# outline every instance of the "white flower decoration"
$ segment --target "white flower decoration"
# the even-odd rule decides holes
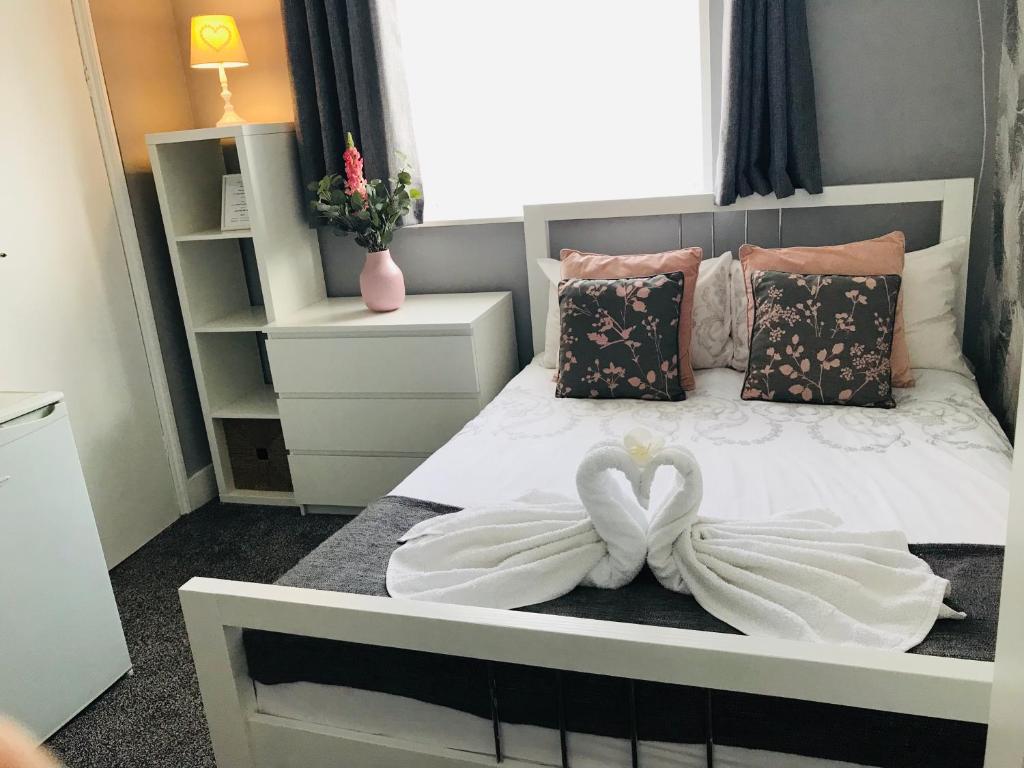
[[[653,434],[647,429],[640,427],[628,432],[624,437],[623,441],[626,451],[638,466],[645,466],[665,445],[665,440],[663,436]]]

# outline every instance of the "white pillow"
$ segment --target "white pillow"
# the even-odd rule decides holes
[[[547,368],[556,368],[560,336],[560,315],[557,291],[560,275],[560,261],[549,258],[540,258],[536,260],[538,265],[550,282],[545,328],[545,347],[538,357],[540,365]]]
[[[696,369],[728,366],[733,355],[729,320],[732,302],[729,295],[729,276],[732,257],[730,252],[722,256],[704,260],[701,264],[695,293],[691,345],[692,365]],[[549,257],[535,260],[550,282],[545,332],[545,348],[538,356],[538,361],[543,367],[556,368],[560,335],[560,317],[557,288],[560,277],[560,262]]]
[[[967,263],[969,243],[966,237],[958,237],[929,248],[906,254],[902,285],[904,327],[912,368],[948,370],[973,379],[973,375],[961,351],[961,345],[956,336],[956,319],[954,308],[958,299],[958,289],[961,274]]]
[[[732,353],[730,365],[734,369],[742,372],[746,371],[749,353],[746,304],[746,292],[741,263],[738,259],[732,261],[730,267],[731,320]]]
[[[730,327],[731,298],[730,293],[730,272],[732,261],[731,251],[722,255],[705,260],[701,263],[695,292],[691,341],[691,359],[693,369],[705,369],[729,366],[733,355]]]

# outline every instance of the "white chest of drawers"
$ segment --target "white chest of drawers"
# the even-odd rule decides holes
[[[392,489],[435,450],[456,433],[494,397],[517,370],[516,340],[509,292],[410,296],[400,310],[381,314],[368,311],[358,298],[327,299],[266,327],[267,347],[297,502],[308,509],[360,508]]]

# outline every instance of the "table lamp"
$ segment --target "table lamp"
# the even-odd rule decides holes
[[[191,67],[202,69],[218,68],[221,90],[221,96],[224,101],[224,112],[220,120],[215,124],[219,127],[247,122],[236,113],[231,100],[232,94],[228,87],[226,72],[227,68],[243,67],[248,65],[247,55],[234,18],[228,15],[204,15],[191,17]]]

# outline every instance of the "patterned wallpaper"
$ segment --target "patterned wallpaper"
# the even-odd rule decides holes
[[[988,402],[1011,436],[1016,417],[1016,407],[1024,344],[1024,260],[1024,116],[1024,0],[1006,0],[1006,26],[1001,58],[998,113],[996,122],[994,211],[992,256],[985,275],[981,323],[979,382]]]

